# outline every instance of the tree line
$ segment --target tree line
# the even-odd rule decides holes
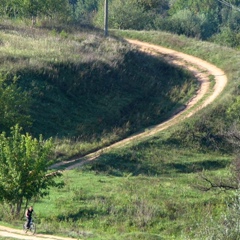
[[[109,0],[109,28],[144,30],[157,30],[168,31],[172,33],[184,35],[202,40],[206,40],[232,47],[239,47],[240,37],[240,0],[164,0],[160,1],[156,0]],[[31,18],[34,24],[37,19],[46,18],[51,20],[55,19],[66,22],[74,22],[78,24],[88,24],[103,28],[104,22],[104,0],[46,0],[1,0],[0,12],[1,16],[13,18]]]

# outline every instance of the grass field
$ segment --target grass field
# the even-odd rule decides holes
[[[219,130],[226,129],[231,122],[226,114],[238,89],[239,69],[239,51],[166,33],[151,32],[116,31],[114,34],[150,42],[192,54],[215,64],[226,72],[230,83],[215,103],[182,124],[173,127],[143,142],[102,155],[97,161],[78,169],[64,172],[62,180],[65,184],[62,189],[51,189],[49,197],[32,202],[37,215],[38,232],[68,236],[84,239],[113,240],[158,239],[195,240],[213,239],[223,216],[227,211],[227,203],[231,202],[233,192],[221,192],[217,191],[201,192],[196,186],[206,183],[200,178],[203,172],[208,176],[226,178],[230,175],[229,166],[234,156],[220,136]],[[0,38],[5,47],[0,47],[0,53],[4,60],[1,66],[5,71],[10,63],[13,73],[21,76],[19,84],[32,94],[33,104],[30,113],[34,120],[32,125],[39,131],[47,131],[49,135],[58,136],[56,129],[61,129],[61,137],[56,138],[56,156],[66,158],[91,151],[124,137],[131,133],[162,120],[168,116],[169,111],[160,110],[160,116],[153,111],[159,105],[166,107],[166,103],[170,102],[169,109],[187,100],[196,88],[195,79],[185,71],[171,67],[161,60],[138,52],[116,38],[105,39],[96,34],[74,33],[62,31],[40,32],[29,33],[29,42],[25,41],[26,33],[15,29],[5,30],[1,34]],[[173,99],[169,99],[172,85],[166,85],[166,77],[180,89]],[[168,97],[157,98],[162,87],[170,89]],[[79,76],[83,75],[81,84],[77,87],[77,80],[73,78],[77,72]],[[186,94],[180,90],[186,88],[186,84],[189,84],[189,90]],[[68,117],[63,121],[62,117],[68,107]],[[121,79],[121,84],[114,85],[114,79]],[[159,76],[159,62],[162,67],[161,73],[168,74]],[[137,104],[141,105],[136,112],[132,110]],[[143,121],[151,112],[151,119]],[[117,125],[112,115],[120,120]],[[79,60],[80,49],[83,60]],[[80,107],[82,112],[74,112]],[[65,78],[72,81],[64,83]],[[80,98],[72,102],[79,94]],[[33,107],[39,105],[38,111]],[[156,83],[161,82],[159,89]],[[103,121],[103,125],[99,124],[99,120]],[[50,114],[54,110],[53,118]],[[107,136],[110,140],[103,140]],[[110,117],[99,119],[103,116]],[[63,124],[67,129],[62,129]],[[153,108],[147,108],[152,104]],[[109,101],[113,104],[108,106]],[[79,135],[74,135],[78,131]]]
[[[40,231],[46,233],[60,233],[75,237],[79,236],[85,239],[196,239],[197,234],[202,223],[210,221],[210,217],[219,218],[226,205],[227,195],[216,192],[202,192],[195,187],[199,184],[204,184],[199,175],[203,169],[212,176],[223,176],[228,174],[227,169],[232,159],[230,156],[213,153],[203,153],[193,150],[189,151],[180,147],[166,144],[162,145],[155,140],[131,148],[110,153],[102,156],[96,162],[78,170],[66,171],[62,179],[65,184],[64,188],[59,190],[52,190],[50,196],[36,203],[35,207],[40,223]]]

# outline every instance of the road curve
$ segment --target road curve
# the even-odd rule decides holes
[[[102,149],[87,155],[80,159],[75,159],[71,161],[67,161],[53,165],[53,169],[62,166],[63,168],[66,163],[69,166],[65,168],[67,170],[79,167],[88,162],[95,159],[103,153],[113,148],[118,148],[126,145],[132,142],[139,141],[145,138],[153,135],[185,119],[191,117],[195,113],[211,103],[220,95],[227,83],[227,77],[223,71],[215,66],[201,59],[176,51],[151,44],[134,40],[126,40],[131,44],[140,48],[140,50],[147,52],[154,55],[160,55],[165,58],[168,62],[185,68],[192,72],[197,78],[200,84],[200,87],[195,96],[186,104],[186,108],[181,110],[170,119],[158,125],[151,127],[143,132],[127,138]],[[23,231],[0,226],[0,236],[11,237],[17,239],[47,240],[69,240],[74,238],[66,238],[49,235],[37,234],[33,236],[24,234]],[[213,90],[210,89],[210,83],[209,76],[214,76],[215,82]]]
[[[173,125],[178,123],[191,116],[195,113],[208,105],[214,101],[220,94],[223,90],[227,83],[227,78],[224,72],[216,66],[201,59],[187,54],[170,49],[140,41],[127,39],[128,42],[134,46],[138,47],[142,51],[146,52],[153,55],[160,55],[170,63],[187,69],[193,73],[200,83],[200,87],[195,96],[186,104],[186,108],[180,110],[173,116],[168,120],[156,126],[152,126],[148,129],[143,132],[129,137],[97,151],[89,154],[81,158],[79,158],[69,161],[64,161],[60,163],[53,165],[53,168],[62,167],[66,164],[65,170],[73,169],[81,166],[89,161],[94,160],[102,154],[111,149],[115,148],[119,148],[126,145],[136,141],[140,141],[161,131]],[[210,89],[210,76],[214,76],[215,84],[213,88],[214,89]]]

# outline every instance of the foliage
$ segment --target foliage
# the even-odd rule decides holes
[[[237,95],[235,99],[232,100],[235,101],[231,104],[227,110],[227,115],[228,119],[232,122],[234,121],[238,123],[240,122],[240,118],[239,114],[240,108],[240,97],[238,96]]]
[[[210,38],[210,41],[212,41],[221,45],[227,46],[230,47],[239,47],[240,33],[239,31],[234,31],[232,30],[228,27],[222,27],[219,33],[214,35]]]
[[[227,207],[226,212],[222,213],[221,218],[217,221],[213,219],[212,218],[210,224],[203,226],[202,225],[202,230],[200,236],[204,238],[207,237],[207,239],[211,240],[218,239],[222,240],[224,239],[231,240],[235,240],[239,239],[240,231],[240,224],[239,220],[240,208],[240,197],[239,190],[236,190],[235,192],[228,201],[227,203]],[[196,236],[198,235],[197,233]]]
[[[111,239],[117,238],[132,239],[153,239],[164,238],[181,239],[192,238],[199,225],[202,232],[201,221],[205,221],[207,215],[218,217],[225,211],[224,195],[217,195],[213,193],[201,194],[189,185],[195,182],[199,172],[206,168],[213,175],[222,176],[226,173],[225,169],[232,158],[221,153],[209,152],[209,148],[189,148],[181,142],[187,138],[182,138],[178,141],[170,136],[172,132],[168,129],[169,139],[162,139],[158,136],[129,150],[123,149],[119,152],[103,155],[96,164],[81,171],[69,171],[64,175],[65,187],[60,190],[51,190],[50,197],[38,202],[35,209],[40,213],[40,225],[43,232],[56,232],[77,237]],[[15,49],[21,49],[19,56],[17,51],[13,51],[15,56],[14,61],[24,65],[11,65],[26,77],[23,86],[28,80],[33,86],[32,92],[36,91],[36,95],[44,96],[43,100],[47,99],[44,90],[54,89],[52,85],[48,84],[43,87],[42,81],[37,82],[38,73],[52,81],[67,70],[73,70],[77,66],[76,61],[80,55],[77,46],[79,42],[85,53],[91,50],[90,60],[98,52],[103,53],[108,51],[115,54],[123,51],[123,48],[109,48],[112,39],[107,40],[100,48],[96,48],[99,38],[90,37],[86,39],[86,35],[77,34],[77,37],[70,34],[62,39],[56,31],[53,44],[45,45],[47,38],[42,42],[38,35],[27,32],[32,40],[35,36],[40,43],[37,49],[41,52],[41,56],[36,60],[37,50],[25,55],[26,61],[18,57],[24,53],[22,49],[32,44],[21,45],[22,41],[15,42]],[[192,53],[223,67],[231,80],[228,87],[228,94],[237,81],[239,65],[239,57],[238,52],[213,45],[163,33],[150,32],[132,33],[128,33],[153,43],[163,43],[169,47],[178,48],[185,52]],[[193,128],[186,128],[184,134],[193,132],[195,126],[198,130],[197,134],[201,134],[200,140],[207,135],[211,137],[211,132],[218,135],[217,128],[221,129],[223,124],[229,99],[220,98],[216,108],[208,107],[204,113],[196,116],[199,121],[193,121]],[[121,69],[125,70],[128,63],[131,68],[139,57],[141,63],[144,57],[133,51],[120,60],[127,60]],[[64,52],[62,45],[70,47],[71,39],[74,39],[74,50],[71,54],[71,62],[66,64],[65,59],[69,60],[69,52]],[[120,62],[114,62],[113,58],[100,55],[103,65],[114,66]],[[19,32],[11,37],[1,35],[5,50],[9,45],[10,40],[20,34]],[[71,96],[75,91],[74,87],[62,85],[64,78],[61,82],[53,82],[62,86],[62,92],[68,90]],[[55,52],[44,57],[43,49],[52,50],[55,45],[58,49],[59,55]],[[100,86],[94,89],[94,84],[90,85],[96,94],[101,90]],[[66,73],[65,78],[70,80],[72,75]],[[109,74],[116,76],[111,67]],[[147,58],[144,68],[152,58]],[[85,55],[83,50],[81,56],[86,61]],[[12,58],[8,57],[5,62],[11,62]],[[86,68],[83,64],[83,69],[92,70],[92,68]],[[176,76],[183,76],[181,71]],[[127,79],[132,79],[130,72]],[[102,72],[106,71],[106,68],[102,67]],[[86,72],[82,72],[90,79]],[[88,92],[88,97],[93,95]],[[221,95],[226,97],[226,92]],[[30,56],[34,56],[35,62]],[[172,68],[166,70],[172,72]],[[26,66],[26,62],[31,64]],[[35,71],[30,71],[33,67]]]
[[[204,20],[200,18],[204,17],[193,13],[189,10],[182,10],[177,12],[177,13],[167,20],[162,21],[162,23],[157,25],[154,25],[163,30],[165,30],[170,31],[177,34],[183,34],[189,37],[196,37],[200,38],[202,37],[197,35],[201,34],[201,26]]]
[[[28,133],[24,134],[21,133],[21,128],[17,125],[11,129],[11,134],[9,137],[4,131],[0,136],[0,191],[1,201],[8,203],[11,207],[12,215],[17,215],[19,214],[24,200],[29,201],[34,197],[42,197],[46,195],[50,186],[58,186],[53,179],[61,174],[58,172],[48,173],[48,167],[52,164],[49,160],[52,147],[52,140],[43,141],[41,136],[37,139],[31,137]]]
[[[69,3],[68,0],[58,0],[57,2],[54,0],[6,0],[8,1],[3,0],[0,7],[0,12],[5,15],[7,16],[16,18],[17,17],[24,17],[28,18],[37,17],[44,15],[49,17],[53,17],[56,13],[60,14],[65,14],[66,17]]]
[[[150,15],[146,13],[143,6],[139,5],[138,5],[133,1],[126,1],[118,0],[116,1],[111,1],[109,5],[109,26],[110,28],[121,29],[135,29],[139,30],[142,29],[147,28],[151,21],[151,17]],[[99,27],[104,25],[103,24],[104,8],[101,6],[96,17],[95,22]]]
[[[178,34],[183,34],[187,36],[205,40],[213,41],[220,44],[236,48],[239,47],[239,36],[240,32],[239,25],[240,14],[239,7],[240,3],[239,0],[227,1],[205,0],[178,0],[174,1],[168,0],[159,1],[155,0],[119,0],[113,1],[109,0],[109,27],[117,29],[134,29],[138,30],[149,29],[154,29],[172,32]],[[0,12],[2,16],[7,16],[11,18],[31,18],[34,25],[38,19],[38,25],[45,25],[48,18],[52,23],[54,20],[60,22],[72,21],[77,24],[92,25],[103,28],[104,22],[104,1],[90,0],[61,0],[57,2],[53,0],[42,1],[30,0],[18,1],[20,0],[9,0],[11,1],[2,0],[2,4],[0,7]]]
[[[74,17],[75,19],[76,20],[82,23],[82,24],[86,23],[88,24],[92,24],[93,19],[95,15],[98,10],[98,7],[99,1],[95,0],[88,0],[84,1],[80,0],[81,1],[77,1],[73,10]]]
[[[199,13],[208,13],[212,11],[219,12],[221,5],[218,1],[212,0],[178,0],[174,1],[169,12],[171,16],[172,15],[175,14],[179,11],[186,9],[188,9],[194,13],[194,14]]]
[[[102,155],[96,162],[86,166],[82,169],[65,172],[63,176],[65,185],[63,189],[51,191],[50,197],[35,203],[35,208],[38,213],[41,229],[44,233],[55,232],[66,234],[70,232],[76,237],[90,239],[160,239],[182,239],[191,238],[200,223],[208,214],[213,214],[216,218],[224,208],[225,195],[211,192],[203,194],[190,186],[189,182],[193,183],[197,181],[198,172],[204,168],[210,171],[213,176],[225,173],[224,169],[231,159],[217,154],[200,152],[193,149],[188,151],[183,147],[175,146],[164,138],[155,138],[150,142],[148,141],[139,145]]]
[[[133,0],[136,4],[143,7],[145,11],[151,11],[160,14],[164,14],[169,8],[169,1],[167,0],[157,1],[159,0]]]
[[[30,114],[29,110],[30,106],[30,100],[29,96],[27,92],[22,90],[18,85],[18,81],[17,77],[15,77],[11,80],[10,76],[4,75],[5,74],[0,74],[0,116],[1,114],[0,123],[0,130],[3,131],[7,131],[11,128],[10,127],[15,125],[16,124],[20,124],[25,127],[30,126],[31,122],[29,114]]]

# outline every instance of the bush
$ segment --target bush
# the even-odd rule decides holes
[[[166,31],[167,31],[181,35],[185,35],[189,37],[192,37],[200,39],[206,39],[213,34],[214,30],[214,25],[212,19],[210,15],[202,14],[198,13],[197,15],[189,10],[181,10],[174,14],[173,16],[166,18],[159,17],[155,18],[154,22],[154,26],[156,29],[160,29]]]
[[[233,47],[239,47],[240,45],[240,32],[234,31],[232,30],[228,27],[222,27],[220,31],[220,33],[216,34],[210,38],[210,41],[214,41],[213,42],[224,46]]]
[[[221,217],[218,221],[214,219],[210,216],[204,224],[196,234],[197,239],[201,239],[216,240],[214,239],[223,240],[239,240],[240,238],[240,221],[239,217],[240,211],[240,191],[236,190],[231,200],[227,203],[227,207],[226,211],[222,213]]]
[[[151,15],[145,11],[143,7],[137,5],[130,1],[125,1],[124,5],[121,0],[116,0],[109,4],[109,26],[110,28],[121,29],[132,29],[139,30],[148,28],[151,23]],[[104,7],[100,7],[94,22],[98,27],[103,26]]]

